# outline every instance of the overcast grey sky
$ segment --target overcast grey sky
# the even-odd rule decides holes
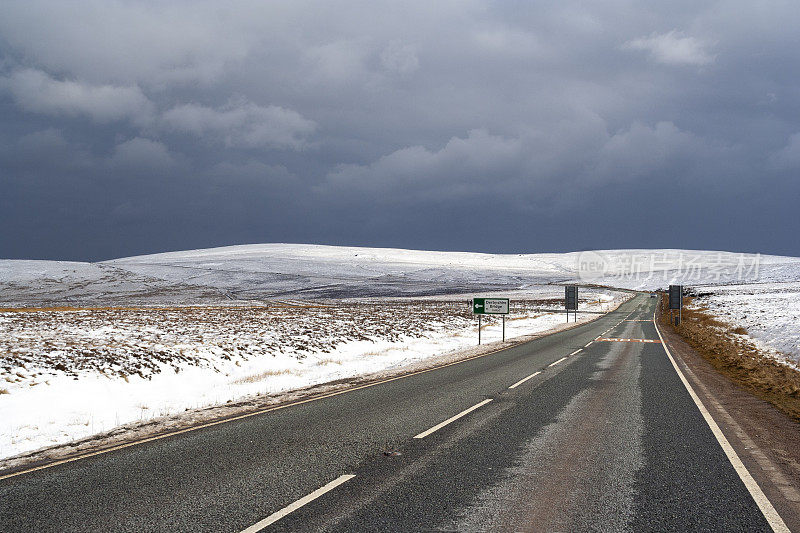
[[[94,260],[152,252],[255,242],[298,242],[497,252],[528,252],[641,247],[695,248],[800,255],[800,52],[800,10],[795,2],[577,2],[573,1],[275,2],[249,1],[208,2],[46,1],[3,1],[0,14],[0,257]]]

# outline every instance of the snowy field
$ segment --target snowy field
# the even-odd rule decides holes
[[[190,409],[219,404],[259,394],[270,394],[399,367],[477,344],[477,324],[464,296],[455,301],[440,298],[324,304],[148,309],[112,309],[0,312],[0,351],[4,352],[0,401],[0,458],[88,436],[125,424],[171,415]],[[528,292],[528,300],[515,299],[505,327],[507,338],[544,331],[564,324],[564,315],[538,311],[563,294],[561,287],[541,287]],[[601,312],[619,303],[626,295],[609,291],[587,290],[582,295],[581,309]],[[493,319],[482,329],[484,343],[501,340],[500,320]],[[587,320],[597,315],[579,314],[579,320]]]
[[[800,365],[800,281],[788,283],[772,283],[717,286],[699,286],[694,289],[700,296],[694,300],[693,306],[705,308],[723,321],[732,325],[744,327],[747,331],[747,335],[763,350],[784,356]]]
[[[763,346],[798,357],[800,332],[800,258],[686,250],[630,250],[511,255],[282,244],[262,244],[146,255],[97,263],[0,260],[0,458],[106,431],[115,427],[260,394],[274,394],[324,382],[402,367],[473,345],[477,336],[476,323],[465,302],[472,296],[503,295],[518,303],[507,325],[507,337],[544,331],[561,323],[563,316],[540,311],[560,306],[565,282],[650,290],[678,282],[714,294],[699,301],[727,321],[743,326]],[[584,308],[598,310],[615,304],[621,293],[583,288]],[[498,325],[489,323],[483,334],[487,340],[500,339]]]
[[[8,307],[47,306],[233,304],[287,299],[416,296],[495,290],[508,291],[546,284],[579,282],[647,290],[678,282],[688,285],[800,281],[800,258],[687,250],[623,250],[550,254],[490,254],[283,244],[259,244],[148,255],[96,263],[0,260],[0,305]]]

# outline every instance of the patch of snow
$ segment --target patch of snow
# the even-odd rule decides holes
[[[787,356],[796,363],[800,363],[800,282],[768,283],[721,286],[700,286],[693,289],[701,295],[694,300],[694,306],[703,307],[721,320],[735,327],[740,326],[747,330],[747,336],[753,340],[759,348],[769,353]]]
[[[257,395],[267,395],[383,370],[400,368],[438,355],[474,346],[477,340],[477,321],[466,310],[466,301],[420,300],[398,313],[399,301],[331,307],[285,307],[273,309],[225,308],[191,309],[183,311],[110,311],[0,312],[2,349],[25,356],[13,358],[16,366],[4,368],[6,394],[0,394],[0,457],[7,457],[48,446],[66,443],[133,422],[149,420]],[[506,338],[532,334],[564,324],[564,314],[536,312],[534,302],[516,302],[506,322]],[[604,311],[616,305],[626,296],[608,291],[585,291],[582,311]],[[501,340],[501,320],[494,317],[484,319],[483,343]],[[111,325],[101,325],[110,319],[102,313],[117,313]],[[597,315],[583,313],[578,320],[589,320]],[[317,345],[310,345],[311,333],[319,336]],[[18,340],[21,329],[28,332],[27,340]],[[363,332],[363,339],[352,336],[354,329]],[[127,359],[128,350],[136,349],[136,357]]]

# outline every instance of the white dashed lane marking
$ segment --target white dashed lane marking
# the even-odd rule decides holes
[[[524,383],[534,377],[542,373],[540,372],[542,371],[538,371],[524,378],[519,381],[508,387],[508,389],[513,389]]]
[[[343,475],[300,499],[272,514],[242,531],[242,533],[255,533],[278,521],[292,512],[300,508],[330,491],[349,480],[355,477],[355,475]]]
[[[441,423],[436,425],[429,429],[413,437],[416,439],[424,438],[445,426],[464,416],[486,404],[492,401],[492,399],[486,399],[448,419]]]

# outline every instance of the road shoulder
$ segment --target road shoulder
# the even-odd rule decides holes
[[[677,363],[752,476],[790,529],[800,531],[800,424],[770,404],[754,396],[720,373],[677,334],[668,328],[663,328],[662,334]]]

